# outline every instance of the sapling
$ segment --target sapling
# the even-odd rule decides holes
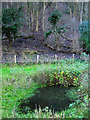
[[[55,38],[55,47],[59,47],[57,46],[58,44],[57,43],[59,39],[59,36],[60,34],[65,32],[66,31],[65,27],[66,29],[66,25],[62,25],[58,27],[57,28],[57,23],[58,23],[62,15],[61,14],[59,11],[60,10],[55,10],[48,19],[48,20],[50,23],[52,27],[52,29],[46,32],[45,35],[46,39],[52,32],[54,34]]]

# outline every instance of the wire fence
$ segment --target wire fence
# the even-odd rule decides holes
[[[0,63],[44,63],[53,62],[57,61],[57,62],[61,60],[69,59],[73,59],[74,60],[75,59],[80,60],[78,59],[88,61],[89,59],[89,55],[88,57],[84,56],[83,57],[79,56],[75,55],[77,54],[73,54],[70,56],[67,55],[67,56],[62,55],[64,56],[60,56],[56,54],[55,54],[51,56],[52,55],[41,55],[35,54],[37,55],[24,56],[12,55],[8,56],[10,55],[7,55],[1,58],[3,59],[0,61]]]

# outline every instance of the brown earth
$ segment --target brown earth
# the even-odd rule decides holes
[[[33,39],[31,38],[27,39],[23,38],[19,38],[14,42],[13,40],[12,45],[10,48],[8,40],[3,40],[2,43],[2,61],[0,62],[5,62],[9,61],[9,58],[13,59],[13,56],[16,55],[17,55],[17,61],[20,62],[20,58],[23,56],[26,57],[24,56],[30,55],[34,55],[39,54],[41,56],[48,57],[46,56],[50,57],[55,55],[56,54],[58,55],[58,59],[66,58],[70,58],[74,55],[71,53],[62,52],[64,53],[60,52],[58,52],[54,50],[53,50],[47,46],[42,43],[42,41],[38,40],[33,38]],[[79,59],[80,57],[80,56],[75,54],[75,58]]]

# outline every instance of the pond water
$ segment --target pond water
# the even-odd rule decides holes
[[[35,95],[34,95],[31,97],[25,100],[23,100],[19,106],[21,110],[23,113],[27,113],[29,111],[34,111],[36,107],[38,110],[39,106],[42,108],[42,109],[46,107],[47,106],[49,107],[47,108],[53,109],[55,111],[60,111],[64,109],[64,110],[68,108],[70,103],[74,102],[70,100],[72,99],[68,99],[70,98],[66,95],[68,89],[69,90],[73,88],[73,87],[56,86],[51,86],[49,87],[41,88],[37,89]]]

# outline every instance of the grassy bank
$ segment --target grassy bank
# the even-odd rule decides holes
[[[16,64],[2,64],[2,114],[3,118],[53,118],[51,117],[60,118],[79,118],[88,117],[88,74],[88,63],[79,61],[67,60],[62,60],[58,63],[59,62],[54,63],[44,64],[25,65],[25,64],[20,65]],[[42,112],[40,107],[39,111],[37,110],[33,113],[28,112],[28,114],[20,114],[17,112],[18,108],[18,104],[19,105],[21,101],[20,100],[24,98],[24,99],[33,95],[36,88],[42,87],[44,86],[58,84],[56,83],[60,84],[64,83],[67,87],[67,85],[72,83],[77,86],[78,86],[78,90],[76,94],[80,97],[76,98],[75,103],[71,104],[69,108],[69,109],[66,110],[59,113],[57,111],[54,115],[50,112],[52,111],[47,112],[47,107],[45,113]],[[75,96],[71,90],[70,93],[73,100]],[[71,83],[68,82],[71,81]]]

